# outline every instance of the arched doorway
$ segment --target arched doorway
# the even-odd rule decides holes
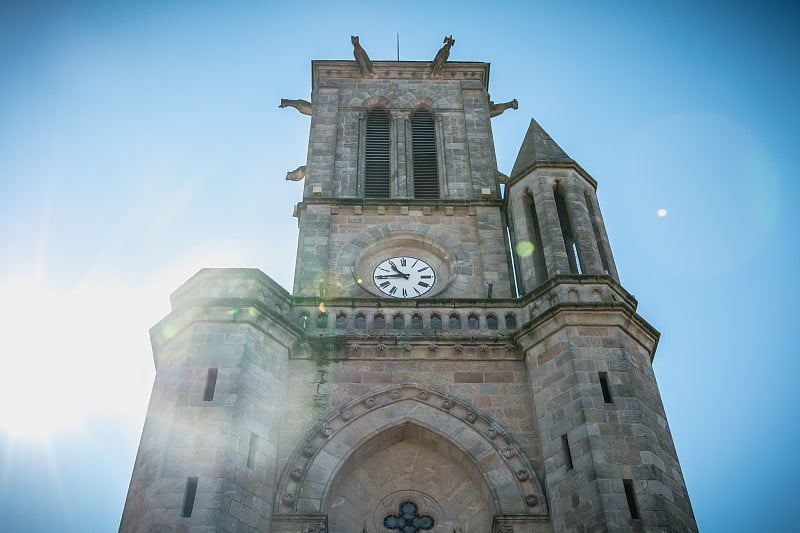
[[[488,487],[471,459],[444,437],[426,428],[413,423],[405,423],[385,430],[365,443],[349,457],[337,474],[332,486],[327,503],[328,526],[332,533],[360,532],[375,533],[438,531],[451,533],[455,530],[466,531],[490,531],[495,512]]]

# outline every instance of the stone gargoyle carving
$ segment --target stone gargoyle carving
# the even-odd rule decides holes
[[[450,53],[450,48],[455,44],[455,40],[451,35],[444,38],[444,45],[437,53],[431,65],[431,74],[435,76],[440,75]]]
[[[292,171],[288,172],[287,171],[286,180],[291,181],[298,181],[302,180],[305,176],[306,170],[306,166],[302,165]]]
[[[302,114],[310,116],[312,113],[312,106],[310,102],[306,100],[300,99],[281,99],[279,107],[280,108],[292,107],[296,109]]]
[[[373,66],[371,61],[364,48],[360,45],[358,36],[351,36],[351,41],[354,48],[353,54],[358,65],[360,71],[363,76],[370,76],[373,72]]]
[[[510,108],[516,110],[518,109],[518,100],[514,99],[508,102],[496,104],[492,101],[489,101],[490,118],[502,114],[505,110]]]

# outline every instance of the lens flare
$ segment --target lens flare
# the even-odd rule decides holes
[[[319,306],[318,307],[320,313],[324,313],[326,312],[326,308],[324,302],[320,302]]]
[[[535,248],[533,243],[529,241],[521,241],[516,245],[515,249],[519,257],[528,257],[533,253]]]
[[[662,218],[666,216],[667,214],[667,210],[663,208],[657,210],[657,216]]]

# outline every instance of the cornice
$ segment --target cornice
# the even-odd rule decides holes
[[[441,74],[437,76],[431,74],[431,61],[372,61],[374,72],[369,76],[362,75],[356,62],[352,60],[313,60],[312,65],[312,91],[325,84],[321,80],[328,79],[396,80],[412,81],[417,80],[469,81],[480,81],[483,88],[488,90],[490,64],[482,62],[447,62]]]

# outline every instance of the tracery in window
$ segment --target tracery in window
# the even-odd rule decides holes
[[[404,501],[399,506],[399,512],[397,515],[391,513],[384,518],[383,523],[385,528],[391,530],[397,530],[403,533],[417,533],[422,530],[431,530],[434,526],[434,518],[428,515],[420,515],[416,504],[410,501]]]

